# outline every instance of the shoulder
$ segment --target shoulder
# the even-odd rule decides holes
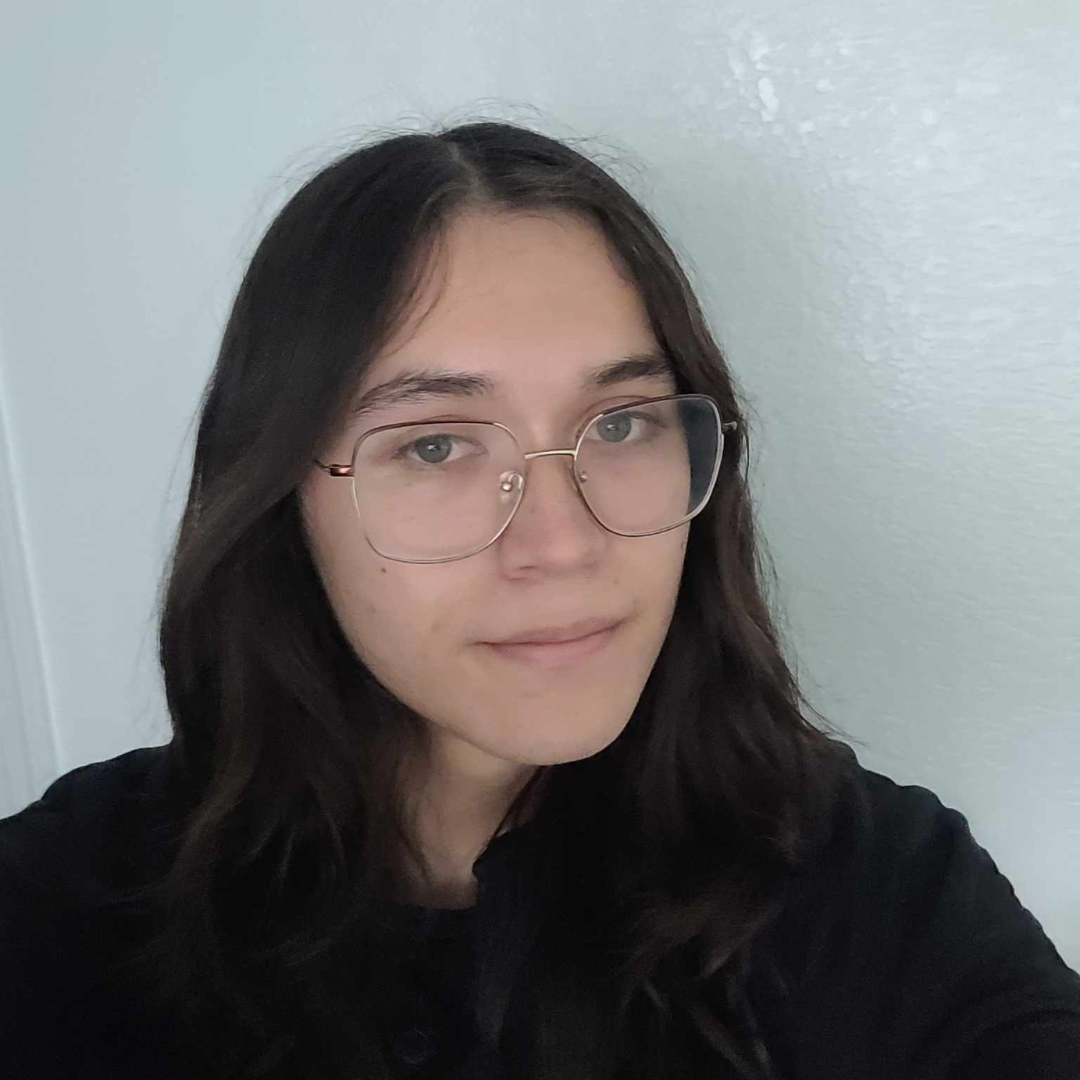
[[[900,868],[919,870],[922,878],[947,871],[949,856],[960,854],[979,859],[988,856],[973,841],[966,814],[943,803],[935,792],[918,784],[900,784],[888,776],[863,767],[852,751],[850,764],[836,790],[816,858],[823,863],[864,879],[864,874],[877,872],[887,878],[896,879]],[[904,893],[909,893],[912,882],[908,879]]]
[[[1012,885],[973,834],[966,814],[944,803],[934,791],[918,784],[903,784],[854,762],[837,788],[822,842],[803,872],[805,887],[830,901],[824,911],[844,914],[847,928],[902,950],[914,944],[936,942],[944,952],[964,952],[972,958],[1006,938],[1027,943],[1030,952],[1059,959],[1033,913],[1023,906]],[[913,959],[911,952],[903,952],[909,964]]]
[[[133,857],[150,814],[168,747],[140,747],[112,758],[74,768],[53,781],[39,798],[16,813],[0,820],[0,931],[7,935],[10,928],[27,920],[61,915],[82,897],[95,900],[124,878],[121,867]]]
[[[850,765],[836,790],[816,847],[795,879],[771,940],[785,968],[810,1045],[839,1024],[853,1034],[844,1037],[849,1051],[862,1041],[869,1062],[876,1053],[904,1063],[908,1075],[942,1075],[999,1031],[1052,1013],[1068,1017],[1070,1047],[1080,1044],[1080,977],[1069,968],[991,856],[972,835],[967,817],[924,786],[897,782],[858,763],[852,751]]]
[[[49,785],[40,798],[0,822],[0,972],[17,993],[0,995],[0,1071],[5,1075],[52,1077],[83,1075],[79,1055],[107,1050],[119,1019],[122,983],[115,974],[130,948],[142,940],[146,925],[143,886],[156,869],[166,816],[157,812],[169,747],[143,747],[68,771]]]
[[[91,763],[70,770],[53,781],[39,798],[16,813],[0,820],[0,860],[7,870],[23,859],[34,858],[40,843],[72,842],[74,846],[110,825],[113,814],[127,805],[149,795],[163,765],[168,746],[137,748],[109,759]]]
[[[15,814],[0,820],[0,830],[18,821],[27,813],[66,811],[71,809],[73,800],[98,800],[119,797],[147,783],[163,760],[169,749],[167,745],[135,748],[108,759],[92,762],[72,769],[51,782],[39,798]]]

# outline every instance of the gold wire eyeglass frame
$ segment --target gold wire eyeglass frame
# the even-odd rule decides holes
[[[364,528],[365,539],[376,553],[393,561],[416,564],[444,563],[471,557],[495,543],[510,525],[524,499],[531,461],[538,458],[563,456],[571,458],[569,470],[576,492],[595,522],[607,531],[619,536],[636,537],[656,535],[678,527],[698,515],[709,502],[715,485],[723,455],[724,432],[737,429],[737,421],[723,421],[716,403],[710,396],[701,394],[676,394],[637,400],[606,409],[596,414],[580,427],[573,448],[557,448],[524,452],[515,434],[505,425],[495,421],[452,421],[452,423],[484,425],[501,429],[510,437],[524,462],[518,499],[506,520],[493,537],[483,544],[463,554],[433,558],[405,558],[387,555],[375,549]],[[644,405],[683,400],[696,400],[706,402],[715,416],[717,424],[717,447],[708,487],[698,506],[677,521],[661,528],[640,532],[624,532],[611,527],[601,520],[593,509],[582,488],[576,465],[583,441],[590,428],[605,416]],[[364,441],[375,434],[389,430],[431,426],[441,421],[420,420],[383,425],[372,429],[360,436],[354,443],[350,465],[328,463],[313,459],[315,464],[333,478],[345,477],[353,480],[352,489],[354,507],[363,526],[355,488],[355,464],[359,448]]]

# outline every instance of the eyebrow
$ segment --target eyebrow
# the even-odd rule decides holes
[[[350,414],[355,418],[369,414],[377,409],[395,405],[441,399],[477,397],[494,392],[498,387],[493,377],[477,372],[426,369],[398,375],[366,391],[354,403]],[[588,369],[581,380],[582,389],[604,388],[626,382],[644,379],[674,378],[675,372],[669,356],[661,351],[631,354]]]

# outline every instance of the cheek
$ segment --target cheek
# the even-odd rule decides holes
[[[416,606],[391,570],[355,556],[344,557],[328,558],[328,593],[340,626],[360,658],[374,668],[382,657],[391,656],[400,651],[402,639],[409,641],[406,627],[413,627],[412,639],[417,637],[418,623]]]
[[[331,606],[344,634],[358,651],[369,635],[368,628],[376,624],[383,609],[390,606],[382,594],[386,591],[388,575],[357,529],[354,511],[316,490],[302,498],[304,528],[309,551]]]
[[[388,561],[374,552],[362,537],[351,501],[333,499],[319,487],[311,487],[302,499],[305,529],[311,554],[340,627],[360,658],[375,670],[414,669],[417,662],[454,642],[454,615],[470,608],[466,598],[485,594],[483,588],[473,580],[479,566],[413,565]]]
[[[637,581],[650,595],[650,599],[660,602],[669,595],[677,591],[682,574],[688,540],[688,527],[684,526],[669,533],[647,538],[637,538],[627,541],[635,546],[628,551],[628,559],[632,565],[624,571],[629,588]]]
[[[667,538],[662,533],[656,540],[667,540],[639,562],[636,568],[637,579],[643,591],[642,602],[649,610],[648,620],[652,625],[659,641],[664,639],[673,616],[681,583],[687,544],[687,532],[681,529],[679,533]],[[646,542],[642,538],[639,543]]]
[[[357,655],[387,687],[407,700],[416,681],[429,679],[462,634],[454,622],[455,613],[469,608],[459,601],[447,568],[389,563],[368,550],[365,555],[329,556],[328,591],[338,622]]]

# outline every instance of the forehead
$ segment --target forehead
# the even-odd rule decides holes
[[[431,257],[423,283],[399,334],[389,342],[366,372],[360,390],[413,370],[441,367],[485,372],[499,391],[531,393],[581,382],[581,372],[613,358],[657,349],[637,287],[621,272],[597,226],[575,215],[470,212],[454,217]]]

